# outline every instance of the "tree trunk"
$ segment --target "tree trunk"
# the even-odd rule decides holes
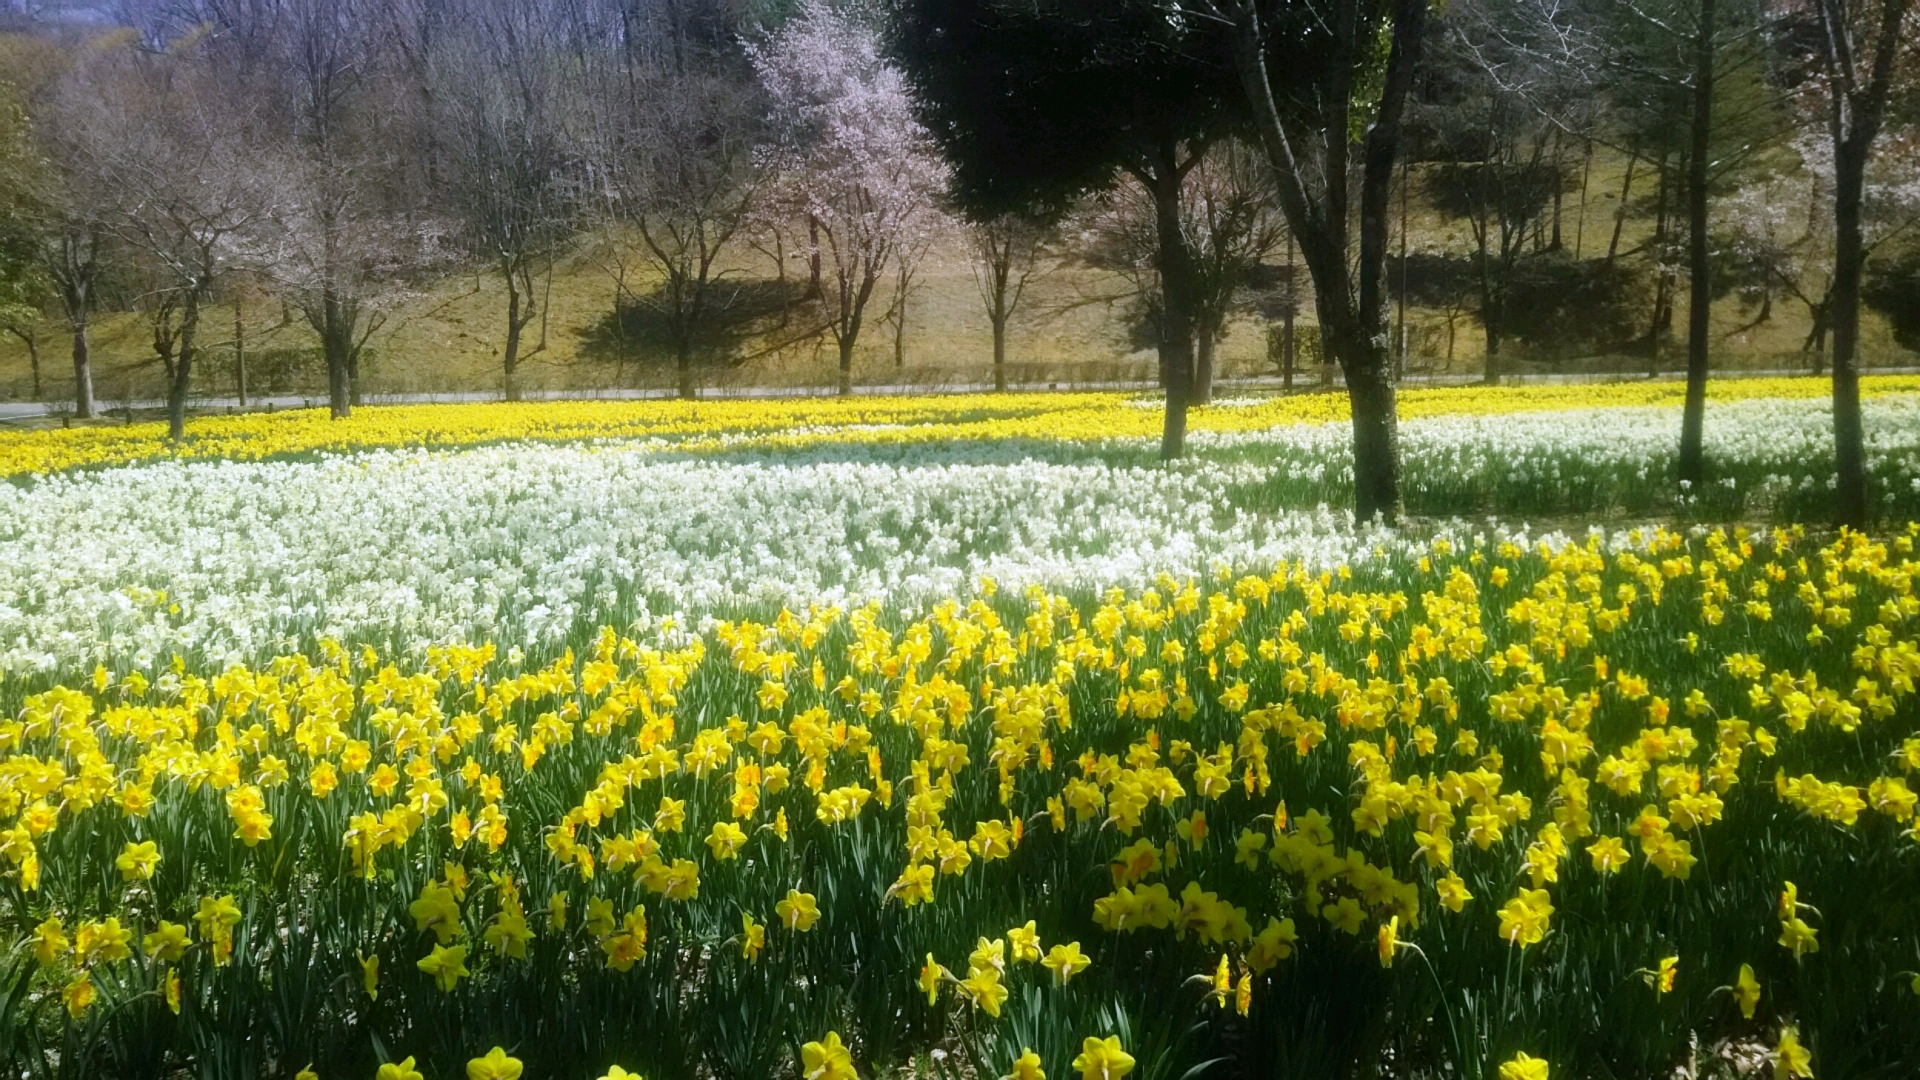
[[[1592,138],[1588,137],[1584,154],[1574,249],[1574,258],[1577,263],[1582,256],[1582,249],[1584,234],[1584,226],[1587,208],[1588,188],[1594,147]]]
[[[328,378],[330,416],[336,420],[350,416],[353,404],[351,360],[352,344],[352,326],[346,325],[340,299],[331,287],[322,289],[319,331]]]
[[[810,242],[809,271],[810,276],[807,297],[817,299],[824,297],[822,277],[822,259],[819,243],[819,222],[816,216],[809,215],[808,220],[809,238]]]
[[[992,320],[992,335],[994,386],[995,392],[1003,392],[1007,390],[1006,360],[1006,331],[1008,319],[1004,313],[996,313]]]
[[[1481,318],[1485,339],[1485,351],[1483,385],[1496,385],[1499,377],[1498,356],[1503,317],[1503,306],[1494,289],[1485,239],[1490,222],[1478,231],[1481,238],[1478,258],[1481,299]]]
[[[1162,457],[1168,461],[1183,456],[1187,424],[1187,413],[1193,390],[1194,268],[1180,225],[1180,174],[1177,168],[1177,148],[1170,144],[1162,147],[1152,178],[1160,275],[1163,297],[1159,355],[1166,383],[1166,404],[1163,428]]]
[[[1404,377],[1408,359],[1407,306],[1408,298],[1408,237],[1409,163],[1403,155],[1401,166],[1399,236],[1400,275],[1395,336],[1396,362],[1396,377]]]
[[[84,314],[72,321],[72,355],[76,381],[75,396],[77,418],[88,419],[94,416],[94,396],[90,357],[89,330],[86,318]]]
[[[246,408],[248,393],[243,314],[241,301],[236,293],[234,305],[234,333],[236,398],[239,408]]]
[[[1688,174],[1689,262],[1690,283],[1687,376],[1678,467],[1679,480],[1697,487],[1704,477],[1703,425],[1708,368],[1711,303],[1711,270],[1708,231],[1708,181],[1714,73],[1715,0],[1699,0]]]
[[[508,287],[508,325],[504,356],[503,390],[505,401],[516,402],[520,400],[520,392],[517,379],[517,368],[521,333],[526,321],[521,316],[521,298],[513,266],[504,266],[504,274]]]
[[[1835,252],[1833,278],[1828,304],[1828,322],[1832,339],[1831,377],[1836,474],[1836,525],[1864,530],[1869,515],[1857,357],[1860,287],[1865,255],[1862,224],[1862,209],[1866,147],[1853,145],[1856,140],[1848,139],[1835,148]]]
[[[1279,183],[1279,196],[1291,230],[1300,242],[1314,283],[1323,345],[1344,370],[1352,413],[1356,520],[1393,522],[1399,515],[1397,420],[1384,276],[1391,184],[1401,138],[1401,120],[1426,28],[1429,0],[1394,0],[1390,45],[1374,115],[1363,140],[1359,200],[1359,249],[1356,263],[1357,295],[1349,285],[1349,254],[1346,194],[1350,187],[1344,117],[1323,142],[1328,159],[1310,163],[1296,156],[1266,71],[1265,46],[1257,5],[1245,5],[1233,39],[1235,63],[1269,163]],[[1318,166],[1325,189],[1319,192],[1307,179],[1307,172]]]
[[[693,372],[690,343],[683,341],[676,348],[676,363],[678,378],[678,394],[681,399],[692,400],[697,397]]]
[[[1289,232],[1287,252],[1287,299],[1283,314],[1282,362],[1283,372],[1283,391],[1292,392],[1296,360],[1295,343],[1295,318],[1297,303],[1296,272],[1293,237]]]
[[[1863,530],[1868,522],[1870,507],[1857,357],[1860,289],[1865,257],[1862,216],[1865,169],[1888,103],[1910,0],[1879,0],[1869,66],[1856,56],[1847,6],[1834,0],[1820,0],[1818,7],[1824,31],[1834,153],[1834,202],[1835,246],[1833,276],[1826,303],[1833,342],[1832,373],[1836,484],[1836,525]]]
[[[1812,359],[1812,374],[1818,376],[1823,373],[1828,331],[1828,322],[1831,298],[1831,284],[1819,303],[1810,305],[1810,329],[1802,348],[1802,352],[1810,352]]]
[[[327,363],[330,416],[334,419],[342,419],[351,415],[352,396],[350,387],[351,381],[346,363],[337,361],[332,354],[337,346],[331,334],[323,343],[323,349],[329,354]]]
[[[855,340],[852,335],[844,335],[838,342],[839,387],[838,391],[840,396],[850,398],[853,394],[853,385],[851,373]]]
[[[1665,260],[1668,222],[1669,170],[1667,166],[1667,155],[1663,153],[1660,162],[1660,182],[1654,235],[1652,245],[1655,258],[1661,268],[1657,280],[1654,306],[1648,334],[1648,375],[1651,379],[1659,374],[1660,345],[1663,332],[1671,323],[1671,295],[1673,276]]]
[[[1629,161],[1625,173],[1618,206],[1615,211],[1615,219],[1606,257],[1606,265],[1611,268],[1616,258],[1623,228],[1627,215],[1627,206],[1639,154],[1637,146],[1630,154]]]
[[[911,285],[912,273],[908,260],[903,252],[897,267],[896,309],[894,327],[894,356],[896,369],[904,369],[904,356],[905,328],[908,311],[908,302]]]
[[[1562,210],[1564,185],[1561,181],[1562,147],[1562,140],[1559,130],[1555,128],[1554,141],[1553,166],[1554,185],[1552,199],[1551,235],[1547,245],[1547,251],[1558,252],[1563,249],[1562,230]]]
[[[14,332],[20,337],[27,347],[30,361],[31,395],[36,401],[42,397],[42,373],[37,331],[28,330],[24,331],[16,329]]]
[[[1400,513],[1396,393],[1385,343],[1344,335],[1330,343],[1341,355],[1353,420],[1353,442],[1356,519],[1363,522],[1378,519],[1392,522]]]
[[[197,324],[199,305],[198,297],[189,292],[182,304],[182,320],[177,342],[177,354],[173,366],[168,395],[167,408],[170,440],[178,443],[184,436],[185,412],[195,346],[194,341]]]
[[[1203,323],[1197,327],[1194,369],[1190,398],[1191,404],[1204,405],[1211,403],[1214,373],[1216,337],[1212,329]]]

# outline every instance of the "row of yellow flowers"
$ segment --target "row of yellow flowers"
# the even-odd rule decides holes
[[[208,879],[217,842],[241,861],[309,863],[325,889],[399,887],[412,937],[373,943],[451,995],[517,966],[541,938],[624,973],[665,945],[659,929],[710,935],[679,914],[724,899],[730,936],[700,946],[757,965],[769,947],[766,903],[788,949],[826,915],[794,849],[828,850],[859,826],[887,836],[883,909],[907,912],[960,895],[1041,837],[1090,862],[1102,894],[1067,917],[1098,928],[1096,952],[1189,941],[1209,957],[1198,977],[1245,1016],[1277,968],[1310,942],[1369,942],[1383,970],[1411,948],[1438,953],[1453,926],[1484,925],[1520,955],[1562,931],[1569,890],[1626,878],[1681,890],[1733,822],[1786,809],[1810,846],[1880,826],[1915,840],[1920,603],[1913,531],[1883,542],[1852,534],[1820,547],[1791,532],[1637,533],[1626,547],[1435,543],[1389,581],[1295,565],[1114,591],[1089,603],[1037,589],[1009,598],[989,582],[914,619],[870,607],[790,612],[646,644],[610,629],[539,668],[501,661],[492,645],[448,645],[411,659],[333,644],[219,672],[97,670],[90,685],[33,692],[0,727],[0,884],[19,889],[19,932],[75,1020],[89,1015],[102,972],[133,960],[136,933],[169,1009],[181,1012],[181,970],[202,956],[216,969],[243,961],[241,885]],[[1093,964],[1081,942],[1029,921],[919,967],[925,997],[998,1021],[1021,963],[1044,968],[1060,988]],[[1763,1000],[1754,957],[1686,954],[1645,957],[1655,995],[1673,994],[1684,961],[1717,974],[1747,1020]],[[1850,899],[1826,890],[1824,916],[1777,877],[1777,944],[1797,966],[1822,950],[1821,925]],[[1087,1039],[1074,1071],[1118,1080],[1134,1063],[1113,1036]],[[837,1080],[854,1075],[837,1036],[806,1046],[802,1075]],[[1781,1076],[1811,1076],[1810,1058],[1788,1016],[1771,1036]],[[387,992],[376,951],[352,954],[368,1002]],[[1543,1080],[1547,1064],[1521,1055],[1500,1066],[1502,1080]],[[119,873],[111,911],[93,909],[108,858]],[[1010,1076],[1044,1077],[1039,1057],[1024,1047]]]
[[[924,443],[974,439],[1096,440],[1157,435],[1161,419],[1150,403],[1122,394],[1063,393],[639,402],[584,401],[366,407],[337,422],[318,409],[193,419],[181,443],[168,441],[165,423],[95,426],[0,435],[0,476],[160,460],[257,460],[288,455],[349,452],[379,447],[464,447],[495,442],[657,439],[677,449],[700,451],[742,446],[797,447],[826,442]],[[1402,418],[1678,404],[1684,391],[1679,382],[1637,382],[1405,390],[1398,399]],[[1191,423],[1196,431],[1253,431],[1289,424],[1343,421],[1349,416],[1345,394],[1319,392],[1195,410]],[[1717,380],[1709,391],[1714,401],[1822,397],[1829,391],[1823,380],[1801,378]],[[1920,376],[1875,376],[1861,382],[1866,395],[1920,392]]]

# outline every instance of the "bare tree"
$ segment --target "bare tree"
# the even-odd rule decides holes
[[[377,20],[367,0],[278,0],[272,35],[261,43],[270,53],[263,68],[288,137],[280,146],[282,200],[275,215],[282,255],[272,269],[275,281],[299,309],[318,338],[327,371],[330,412],[345,418],[360,399],[360,360],[367,341],[406,293],[396,283],[431,259],[435,234],[403,197],[401,150],[378,115],[377,94],[389,84],[378,80]]]
[[[893,328],[893,354],[896,368],[904,368],[906,333],[912,296],[921,289],[918,275],[942,230],[927,229],[919,231],[907,242],[896,249],[894,261],[893,301],[886,316]]]
[[[50,282],[71,337],[75,414],[80,419],[95,416],[95,406],[90,329],[106,274],[110,239],[107,224],[113,194],[97,170],[98,162],[80,135],[89,129],[85,121],[95,116],[98,106],[92,86],[97,78],[121,65],[132,37],[121,33],[91,43],[48,89],[33,111],[37,132],[48,166],[38,194],[40,227],[37,249],[41,269]]]
[[[992,351],[995,391],[1007,390],[1006,347],[1008,326],[1024,298],[1027,285],[1036,273],[1050,230],[1032,218],[1009,214],[969,224],[973,273],[992,331]]]
[[[20,339],[28,349],[33,397],[41,395],[40,325],[51,298],[51,282],[38,264],[40,236],[46,227],[43,207],[35,192],[48,182],[47,169],[35,146],[28,118],[18,101],[16,88],[0,79],[0,328]]]
[[[613,103],[604,122],[595,125],[588,155],[596,170],[595,207],[605,224],[637,234],[642,261],[661,280],[657,289],[627,295],[662,318],[673,344],[679,393],[684,399],[696,396],[694,360],[714,319],[723,316],[737,294],[725,289],[723,255],[742,236],[761,186],[756,154],[764,113],[757,86],[723,69],[678,73],[646,68],[619,80],[627,86],[605,87],[601,94]]]
[[[510,0],[464,0],[455,25],[447,28],[442,46],[432,58],[435,137],[440,151],[443,208],[456,224],[456,233],[470,254],[494,267],[507,291],[506,333],[503,351],[503,392],[508,401],[520,398],[519,368],[527,356],[542,351],[545,340],[523,355],[523,333],[548,310],[537,279],[551,274],[558,251],[571,236],[575,186],[562,125],[568,106],[561,67],[564,61],[543,8]]]
[[[1230,318],[1252,300],[1248,290],[1258,266],[1281,247],[1288,235],[1264,162],[1256,149],[1231,138],[1212,145],[1188,178],[1182,199],[1197,281],[1195,300],[1195,364],[1190,400],[1196,404],[1210,403],[1216,374],[1216,344],[1225,336]]]
[[[251,102],[220,87],[206,85],[211,75],[195,61],[196,38],[163,53],[126,53],[118,63],[99,65],[88,85],[93,107],[70,117],[89,169],[114,199],[105,226],[150,268],[149,307],[155,314],[156,344],[167,373],[169,430],[173,439],[182,437],[202,311],[222,277],[238,267],[259,266],[266,260],[256,233],[267,221],[276,192],[268,171],[261,169]]]
[[[1822,33],[1818,55],[1823,72],[1827,127],[1833,153],[1834,258],[1829,317],[1833,338],[1832,377],[1837,488],[1836,522],[1859,530],[1867,525],[1869,507],[1857,359],[1861,284],[1866,254],[1864,214],[1867,167],[1885,118],[1896,69],[1908,47],[1903,35],[1912,0],[1813,0]]]
[[[1184,333],[1193,362],[1181,400],[1201,405],[1211,400],[1216,347],[1234,313],[1256,302],[1251,290],[1258,265],[1286,241],[1286,226],[1274,200],[1266,165],[1256,149],[1230,139],[1191,147],[1189,162],[1179,170],[1180,180],[1171,192],[1158,193],[1138,176],[1085,207],[1078,218],[1083,232],[1083,255],[1090,265],[1113,272],[1132,285],[1130,320],[1136,333],[1148,332],[1163,343],[1168,334]],[[1173,290],[1184,296],[1184,312],[1173,311],[1163,269],[1176,263],[1182,268],[1183,283]],[[1162,380],[1171,386],[1174,372],[1163,351]],[[1171,200],[1170,221],[1163,221],[1162,199]],[[1169,260],[1168,249],[1177,247],[1183,257]]]
[[[882,58],[875,33],[816,0],[809,0],[770,44],[751,53],[769,99],[775,141],[766,161],[773,178],[769,210],[810,224],[806,258],[820,261],[822,283],[819,297],[826,331],[837,346],[840,394],[852,394],[852,358],[873,292],[894,259],[938,225],[937,195],[945,186],[944,170],[913,114],[901,76]]]

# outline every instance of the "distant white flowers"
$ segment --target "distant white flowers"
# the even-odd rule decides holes
[[[908,607],[967,591],[982,574],[1006,584],[1088,588],[1297,560],[1316,566],[1411,556],[1425,540],[1351,528],[1344,515],[1313,506],[1346,475],[1348,430],[1337,423],[1235,435],[1195,434],[1193,459],[1165,467],[1144,443],[819,446],[804,452],[681,459],[652,445],[498,446],[464,452],[381,451],[296,463],[165,463],[49,478],[0,490],[0,669],[87,671],[97,662],[154,665],[179,652],[200,663],[253,657],[326,635],[408,649],[456,638],[544,648],[602,622],[646,628],[671,613],[685,623],[761,605],[876,599]],[[1678,428],[1674,410],[1635,409],[1413,421],[1403,425],[1406,486],[1417,498],[1483,516],[1479,501],[1505,490],[1526,505],[1576,505],[1604,487],[1631,510],[1635,496],[1663,484]],[[1709,410],[1708,453],[1742,491],[1787,495],[1825,485],[1826,412],[1818,403],[1752,402]],[[1884,398],[1867,405],[1873,470],[1910,502],[1920,468],[1920,404]]]

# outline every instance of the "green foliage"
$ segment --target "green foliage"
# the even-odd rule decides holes
[[[1912,247],[1889,258],[1875,261],[1869,264],[1862,286],[1861,298],[1867,307],[1879,313],[1888,320],[1896,341],[1908,350],[1920,351],[1920,247]]]

